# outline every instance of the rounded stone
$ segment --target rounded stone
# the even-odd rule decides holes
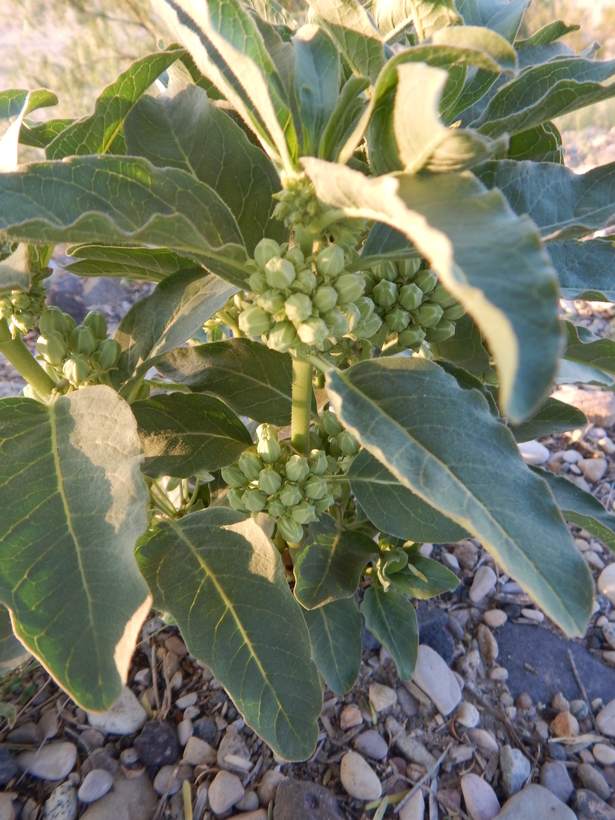
[[[239,811],[244,812],[253,812],[259,809],[260,804],[258,796],[255,791],[251,790],[252,791],[246,791],[243,797],[235,804],[235,808]]]
[[[130,689],[125,686],[119,698],[107,712],[101,713],[88,712],[87,718],[90,725],[108,734],[119,735],[130,735],[142,728],[147,719],[147,713]]]
[[[131,820],[126,802],[120,795],[113,792],[110,792],[89,807],[79,820]]]
[[[500,811],[500,804],[494,791],[488,783],[477,775],[471,773],[465,775],[461,780],[461,787],[466,807],[467,812],[472,820],[494,820]]]
[[[375,730],[368,730],[357,736],[354,743],[356,751],[373,759],[377,760],[381,760],[385,758],[388,752],[388,747],[386,742],[382,736]]]
[[[530,776],[531,772],[531,764],[519,749],[513,749],[509,746],[505,746],[501,749],[499,759],[502,776],[502,784],[505,794],[509,797],[521,790]]]
[[[158,795],[162,795],[166,793],[169,797],[175,794],[181,789],[183,780],[178,773],[176,777],[172,779],[176,767],[172,765],[165,765],[159,769],[153,782],[154,789]]]
[[[491,567],[483,565],[477,571],[473,580],[472,586],[469,593],[470,600],[474,603],[478,603],[495,587],[497,580],[496,574]]]
[[[610,737],[615,737],[615,700],[612,700],[597,714],[596,719],[599,730],[603,734]],[[615,567],[615,564],[611,565]]]
[[[548,761],[543,764],[540,774],[540,784],[546,788],[560,800],[566,804],[575,790],[566,766],[562,761]]]
[[[287,779],[281,772],[271,769],[264,773],[257,788],[257,792],[261,806],[268,807],[269,803],[273,800],[280,784]]]
[[[185,747],[183,757],[184,762],[194,766],[199,765],[210,765],[216,762],[216,750],[207,743],[199,738],[193,736],[188,739]]]
[[[592,751],[596,761],[605,766],[611,766],[615,765],[615,749],[614,747],[599,743],[593,747]]]
[[[383,711],[395,705],[397,701],[397,696],[395,690],[387,686],[377,683],[369,684],[369,699],[374,708],[378,712]]]
[[[577,720],[569,711],[565,711],[558,714],[554,720],[550,723],[550,733],[556,737],[571,737],[579,735],[579,725]]]
[[[382,787],[377,775],[361,755],[350,750],[343,757],[341,763],[340,777],[343,787],[350,796],[358,800],[369,801],[379,799],[382,793]]]
[[[103,769],[93,769],[85,778],[78,792],[78,798],[83,803],[92,803],[98,800],[106,794],[110,789],[113,783],[113,777],[109,772]]]
[[[420,645],[413,678],[413,682],[430,698],[441,713],[446,716],[450,714],[461,700],[461,690],[453,673],[439,654],[426,645]]]
[[[74,820],[77,816],[77,797],[75,790],[70,782],[64,782],[53,791],[45,803],[45,820]]]
[[[399,820],[424,820],[425,812],[425,800],[420,788],[403,806],[398,815]]]
[[[180,751],[176,729],[170,722],[149,721],[143,728],[140,734],[134,741],[134,746],[143,764],[158,767],[172,764],[177,760]]]
[[[547,789],[535,784],[531,784],[509,799],[498,816],[498,820],[519,820],[528,818],[555,820],[577,820],[574,812]]]
[[[499,748],[497,742],[493,736],[485,730],[476,728],[468,731],[467,733],[468,739],[489,754],[493,754],[497,753]]]
[[[238,774],[244,775],[252,768],[249,751],[242,736],[238,733],[227,730],[220,743],[217,754],[217,764],[219,768]],[[245,761],[245,765],[241,765],[241,760]]]
[[[480,721],[480,714],[475,706],[463,700],[458,706],[454,714],[455,720],[462,725],[468,728],[473,728],[477,726]]]
[[[611,563],[602,571],[598,579],[597,585],[599,594],[605,596],[613,604],[615,604],[615,563]]]
[[[487,610],[483,615],[483,619],[488,626],[492,628],[500,628],[508,619],[508,617],[504,611],[499,609]]]
[[[604,776],[600,771],[590,764],[583,763],[578,766],[577,773],[581,782],[584,787],[598,795],[601,799],[605,801],[609,799],[611,792],[610,786]]]
[[[77,756],[77,750],[75,745],[69,742],[56,742],[43,747],[37,751],[25,751],[18,756],[17,763],[21,770],[37,778],[52,781],[64,780],[72,770],[76,762]]]
[[[238,776],[227,771],[220,771],[216,776],[210,785],[208,795],[211,808],[215,814],[222,814],[230,810],[237,802],[243,798],[245,791]]]
[[[194,731],[192,722],[188,719],[184,719],[178,724],[177,729],[177,735],[179,742],[180,746],[184,747],[192,736]]]

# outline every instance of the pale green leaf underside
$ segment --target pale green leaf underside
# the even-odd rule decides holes
[[[392,589],[387,592],[379,585],[374,584],[366,591],[361,608],[367,627],[387,650],[395,662],[401,679],[410,681],[413,675],[418,653],[419,631],[416,614],[413,606],[403,594]]]
[[[484,26],[498,33],[510,42],[514,41],[525,11],[531,0],[457,0],[457,8],[466,25]]]
[[[34,91],[20,90],[15,89],[0,92],[0,171],[5,172],[14,170],[18,163],[18,146],[20,132],[26,115],[37,108],[55,105],[58,101],[56,95],[44,89],[39,89]]]
[[[94,245],[78,245],[67,248],[68,257],[77,257],[78,261],[66,265],[64,269],[77,275],[114,277],[155,282],[159,282],[166,277],[181,270],[200,268],[192,259],[179,256],[166,249],[128,248]]]
[[[340,419],[381,462],[407,487],[477,537],[507,573],[515,578],[568,635],[583,635],[591,609],[592,585],[586,568],[547,489],[524,465],[511,433],[491,415],[486,400],[475,390],[461,390],[456,381],[433,362],[418,358],[400,358],[361,363],[345,371],[327,374],[327,392]]]
[[[361,621],[357,605],[354,598],[337,600],[316,609],[303,611],[310,638],[314,660],[327,685],[335,694],[340,696],[349,692],[356,680],[360,670],[362,649],[361,636]]]
[[[409,22],[413,23],[419,42],[431,36],[436,32],[447,26],[455,26],[462,21],[455,9],[453,0],[377,0],[373,5],[373,12],[377,23],[382,35],[388,39],[392,37],[395,31],[404,28]]]
[[[141,457],[136,425],[129,408],[110,387],[96,385],[59,398],[50,409],[25,397],[0,401],[0,502],[3,512],[0,522],[0,598],[11,612],[14,629],[20,640],[44,665],[56,681],[84,709],[96,711],[108,709],[121,692],[137,636],[152,602],[134,559],[134,545],[147,526],[147,489],[138,469]]]
[[[279,553],[256,523],[232,510],[219,508],[194,513],[177,522],[163,521],[154,534],[137,552],[139,564],[155,596],[155,603],[172,614],[191,653],[208,666],[230,695],[247,722],[280,757],[289,760],[303,760],[310,756],[316,743],[322,696],[316,669],[312,661],[308,632],[299,606],[290,592]]]

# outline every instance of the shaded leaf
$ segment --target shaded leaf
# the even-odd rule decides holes
[[[568,336],[568,343],[564,355],[565,359],[615,374],[615,341],[597,336],[584,327],[577,327],[571,323],[567,322],[565,324]]]
[[[11,612],[14,631],[23,645],[37,657],[61,687],[85,710],[106,711],[122,692],[138,633],[152,603],[134,558],[135,543],[147,527],[147,489],[139,471],[140,449],[136,424],[127,404],[108,386],[94,386],[60,397],[49,407],[23,397],[0,401],[0,502],[3,512],[0,522],[0,599]]]
[[[568,299],[583,299],[597,301],[615,301],[615,246],[610,239],[595,238],[581,242],[572,240],[549,243],[548,250],[557,271],[562,295]]]
[[[31,285],[30,258],[27,244],[20,243],[7,257],[0,260],[0,292],[12,289],[19,289],[26,293],[30,289]]]
[[[414,608],[404,595],[391,588],[387,593],[380,585],[374,584],[366,591],[361,607],[361,612],[364,616],[367,627],[385,648],[396,664],[401,680],[412,680],[418,654],[419,631],[417,619]]]
[[[349,134],[354,133],[355,128],[367,106],[367,102],[362,94],[369,85],[369,79],[351,76],[341,89],[337,104],[327,123],[322,135],[318,151],[318,156],[323,159],[334,161],[338,160],[341,151],[347,152],[347,139]]]
[[[459,580],[453,572],[445,567],[438,561],[417,554],[409,556],[409,565],[397,572],[389,575],[389,579],[394,588],[398,591],[413,598],[424,600],[456,589],[459,585]],[[421,576],[427,579],[426,582]]]
[[[516,40],[515,47],[518,51],[533,46],[546,45],[551,43],[568,34],[579,30],[580,26],[564,20],[556,20],[545,25],[527,38]]]
[[[303,153],[316,155],[322,134],[338,103],[341,67],[339,53],[329,36],[324,30],[312,24],[301,26],[293,38],[296,63],[296,90],[299,101],[304,138]]]
[[[517,442],[524,442],[533,440],[542,436],[564,432],[581,428],[587,425],[588,421],[583,412],[572,406],[550,397],[545,402],[535,415],[519,425],[510,427],[511,431]]]
[[[488,353],[483,344],[479,329],[467,314],[456,321],[455,335],[449,339],[438,343],[429,343],[436,358],[448,361],[465,370],[478,378],[482,378],[491,371],[490,358]]]
[[[457,8],[463,19],[465,25],[483,26],[493,30],[509,41],[513,42],[519,29],[525,11],[531,0],[457,0]]]
[[[27,651],[23,645],[14,635],[8,610],[4,607],[0,607],[0,676],[3,676],[25,663],[31,658],[31,654]],[[2,704],[8,707],[9,704]],[[10,715],[4,715],[8,718]]]
[[[139,565],[154,594],[155,603],[173,616],[191,653],[209,667],[227,691],[246,721],[279,756],[287,760],[303,760],[310,756],[316,744],[318,730],[317,719],[322,707],[322,695],[315,666],[312,661],[308,632],[299,606],[290,592],[279,553],[255,522],[230,509],[216,508],[194,513],[178,521],[161,521],[154,534],[136,551]]]
[[[328,687],[337,695],[343,695],[350,691],[356,680],[360,670],[362,650],[361,635],[361,622],[359,610],[353,597],[334,601],[312,610],[304,610],[303,615],[308,629],[314,660]]]
[[[33,123],[23,122],[19,134],[19,142],[27,146],[44,149],[53,139],[75,120],[68,118],[59,118],[47,121],[43,123]]]
[[[174,273],[184,270],[195,270],[201,268],[191,259],[182,257],[166,249],[140,248],[129,248],[95,245],[76,245],[68,248],[66,252],[69,257],[79,257],[77,261],[64,266],[64,270],[79,276],[98,276],[124,278],[135,280],[157,282]],[[201,277],[205,274],[201,270]]]
[[[517,161],[530,160],[537,162],[555,162],[564,165],[564,152],[559,131],[552,123],[545,123],[514,135],[510,140],[507,154],[509,159],[513,159]]]
[[[364,268],[387,259],[418,258],[419,254],[403,233],[384,223],[376,222],[372,227],[363,246],[360,259],[357,263],[357,267]]]

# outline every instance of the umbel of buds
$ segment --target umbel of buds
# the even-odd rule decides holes
[[[36,317],[45,309],[45,293],[42,288],[33,286],[27,294],[17,289],[0,295],[0,319],[6,319],[14,339],[19,334],[26,334],[36,326]]]

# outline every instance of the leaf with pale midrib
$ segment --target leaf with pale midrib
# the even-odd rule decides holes
[[[366,592],[361,607],[361,612],[364,616],[367,628],[372,632],[395,661],[401,680],[412,680],[418,654],[419,631],[416,613],[412,605],[403,594],[392,589],[387,592],[378,584],[374,583]]]
[[[394,31],[412,22],[419,41],[429,37],[442,28],[459,24],[461,20],[455,8],[453,0],[380,0],[373,4],[372,11],[381,32],[388,40]]]
[[[136,280],[159,282],[166,277],[181,270],[195,270],[201,268],[191,259],[179,256],[167,249],[135,248],[90,245],[70,246],[66,252],[68,257],[77,257],[78,261],[65,265],[64,269],[77,275],[88,276],[99,276],[125,278]]]
[[[303,610],[303,614],[308,630],[315,662],[327,685],[336,695],[343,695],[350,691],[356,680],[360,671],[362,647],[361,636],[361,621],[358,608],[354,598],[337,600],[312,610]]]

